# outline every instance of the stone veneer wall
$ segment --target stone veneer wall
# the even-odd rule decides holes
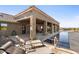
[[[9,29],[5,30],[0,30],[0,35],[11,35],[12,33],[12,31],[16,31],[17,34],[20,34],[21,33],[20,28],[20,24],[18,23],[12,22],[13,21],[15,20],[14,16],[8,14],[2,13],[0,13],[0,22],[2,23],[7,23],[7,28]],[[4,21],[5,22],[3,22],[3,21]],[[9,21],[9,22],[8,23],[8,21]],[[11,22],[10,22],[10,21],[11,21]]]
[[[8,36],[12,35],[12,32],[15,31],[17,35],[18,33],[18,35],[21,34],[20,24],[14,23],[7,23],[8,27],[7,25],[7,30],[2,30],[0,31],[0,35],[10,35]]]

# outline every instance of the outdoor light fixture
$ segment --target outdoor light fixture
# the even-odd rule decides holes
[[[43,29],[43,26],[41,26],[41,29]]]
[[[31,26],[30,29],[31,30],[33,30]]]

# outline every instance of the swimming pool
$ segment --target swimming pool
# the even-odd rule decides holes
[[[68,32],[60,32],[59,37],[59,47],[68,48],[70,48],[68,36]]]

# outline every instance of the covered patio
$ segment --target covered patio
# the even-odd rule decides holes
[[[22,37],[23,35],[29,39],[34,40],[34,39],[38,39],[43,40],[44,38],[44,40],[52,36],[54,36],[55,32],[56,33],[58,29],[56,25],[52,23],[45,20],[40,19],[35,17],[36,16],[29,16],[31,17],[27,17],[19,19],[18,20],[19,24],[20,22],[21,27],[21,31]],[[56,31],[56,29],[57,29],[57,30]],[[26,41],[26,40],[25,39],[25,41]]]

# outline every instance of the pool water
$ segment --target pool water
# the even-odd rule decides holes
[[[60,32],[59,37],[59,47],[68,48],[70,48],[68,36],[68,32]]]

